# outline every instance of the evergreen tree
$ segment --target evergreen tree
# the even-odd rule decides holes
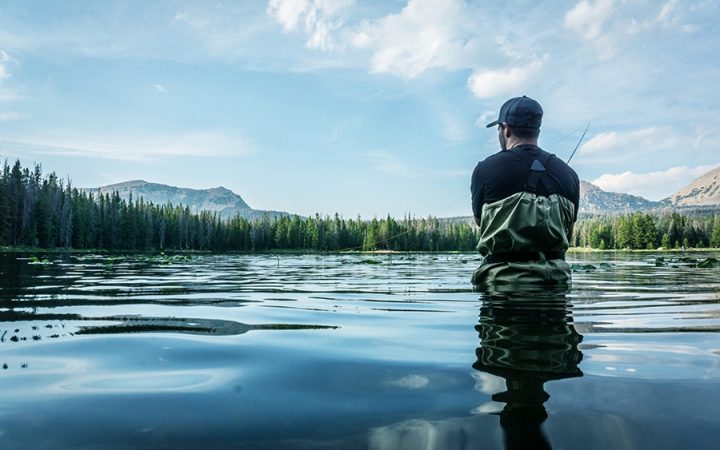
[[[720,216],[714,216],[714,223],[710,240],[710,245],[716,248],[720,248]]]

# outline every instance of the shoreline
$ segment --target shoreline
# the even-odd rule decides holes
[[[177,249],[167,250],[118,250],[96,249],[50,248],[49,249],[33,247],[0,247],[0,253],[15,254],[25,253],[30,254],[93,254],[97,253],[114,254],[138,254],[145,255],[176,254],[188,255],[195,254],[209,255],[213,254],[284,255],[303,255],[344,254],[377,255],[431,254],[451,254],[474,255],[481,256],[475,251],[425,251],[375,250],[371,251],[353,250],[332,250],[326,251],[303,249],[281,249],[250,251],[230,251],[188,250]],[[594,253],[654,253],[658,252],[669,253],[687,253],[720,252],[720,248],[707,247],[703,248],[680,248],[630,249],[598,249],[586,247],[570,247],[566,253],[571,254]]]

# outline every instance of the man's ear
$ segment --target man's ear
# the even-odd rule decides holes
[[[511,128],[510,126],[506,124],[503,128],[503,133],[506,139],[511,137],[512,135]]]

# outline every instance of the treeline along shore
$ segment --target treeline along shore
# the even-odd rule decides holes
[[[238,216],[229,220],[221,220],[218,214],[209,212],[192,213],[188,207],[147,203],[141,198],[125,200],[116,193],[96,196],[73,187],[59,179],[54,173],[44,176],[38,164],[31,170],[17,162],[11,167],[5,162],[0,183],[0,246],[15,247],[148,251],[160,250],[249,251],[289,250],[326,251],[359,250],[430,251],[473,251],[477,242],[477,230],[472,224],[446,221],[434,218],[396,220],[390,217],[368,220],[340,218],[337,214],[332,217],[311,217],[287,216],[249,220]]]
[[[0,179],[0,247],[53,249],[143,251],[170,250],[229,251],[260,251],[283,250],[316,251],[373,250],[410,251],[474,251],[479,236],[477,227],[468,220],[429,218],[397,220],[391,217],[368,220],[317,216],[312,217],[288,216],[248,220],[239,216],[225,221],[215,213],[208,212],[192,213],[188,207],[179,205],[146,203],[142,198],[125,200],[117,193],[97,195],[72,187],[71,183],[60,180],[54,173],[43,175],[40,164],[29,170],[16,161],[12,167],[5,161]],[[623,216],[598,216],[577,222],[571,246],[603,249],[622,249],[720,247],[720,217],[712,213],[689,216],[672,213],[657,215],[637,213]]]
[[[576,224],[573,237],[573,246],[600,249],[651,249],[662,248],[667,249],[720,247],[720,215],[711,212],[688,215],[683,215],[676,212],[666,212],[658,214],[638,213],[616,216],[600,216],[581,220]]]

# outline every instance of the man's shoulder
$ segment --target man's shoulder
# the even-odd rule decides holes
[[[574,169],[570,166],[558,156],[552,153],[552,163],[555,167],[553,168],[556,170],[561,170],[565,171],[573,176],[573,177],[578,178],[578,176]],[[543,152],[548,153],[543,150]]]
[[[483,161],[478,162],[477,166],[478,168],[495,166],[493,165],[517,158],[509,151],[500,151],[487,157]]]

